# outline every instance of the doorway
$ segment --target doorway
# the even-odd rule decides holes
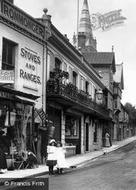
[[[85,150],[88,151],[89,151],[89,125],[90,124],[86,123],[85,134],[86,132],[86,146]]]

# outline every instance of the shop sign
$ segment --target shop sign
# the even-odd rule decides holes
[[[2,9],[0,10],[3,16],[12,22],[19,26],[20,26],[26,30],[43,39],[44,37],[44,26],[38,22],[33,18],[20,9],[19,9],[12,4],[7,2],[3,0],[0,7]]]
[[[34,84],[42,85],[41,84],[41,76],[37,75],[37,67],[41,67],[41,58],[38,54],[37,52],[33,51],[33,50],[26,47],[22,48],[21,47],[21,51],[20,53],[21,57],[25,60],[24,67],[25,68],[20,68],[20,78],[21,78],[28,81],[29,83],[29,81],[33,83]]]
[[[4,84],[3,83],[5,84],[6,83],[12,84],[11,83],[13,84],[14,82],[14,71],[12,70],[13,71],[9,70],[0,70],[0,83]]]

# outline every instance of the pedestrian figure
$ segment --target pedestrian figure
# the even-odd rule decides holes
[[[5,151],[4,152],[5,146],[2,141],[2,137],[4,133],[1,129],[0,132],[0,173],[4,173],[7,169],[7,165]]]
[[[5,170],[7,170],[7,166],[6,157],[4,152],[2,148],[0,146],[0,173],[4,173]]]
[[[108,132],[106,132],[105,137],[105,145],[106,147],[110,147],[110,136]]]
[[[49,143],[49,145],[47,147],[47,157],[46,164],[49,168],[49,175],[54,174],[53,169],[54,167],[57,163],[56,148],[56,143],[54,139],[52,139]]]
[[[111,147],[112,145],[112,141],[111,134],[109,138],[110,144]]]
[[[38,162],[37,159],[36,155],[31,151],[29,149],[27,152],[27,156],[26,165],[27,163],[26,167],[28,168],[32,168],[37,167]]]
[[[64,168],[69,168],[69,166],[65,158],[65,152],[66,152],[64,148],[62,147],[62,143],[61,142],[57,142],[57,170],[58,174],[62,174]]]

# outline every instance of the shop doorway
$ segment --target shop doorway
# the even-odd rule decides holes
[[[88,151],[89,151],[89,124],[87,122],[86,125],[85,131],[86,137],[86,146],[85,150]]]

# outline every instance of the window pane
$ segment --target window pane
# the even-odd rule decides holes
[[[7,44],[5,43],[3,43],[2,58],[2,62],[6,63],[7,51]]]
[[[5,70],[13,70],[14,68],[15,62],[14,64],[15,60],[15,48],[16,44],[8,40],[4,39],[3,38],[3,43],[2,58],[2,69]]]
[[[8,46],[8,55],[7,62],[9,65],[13,65],[13,48],[11,44]]]

